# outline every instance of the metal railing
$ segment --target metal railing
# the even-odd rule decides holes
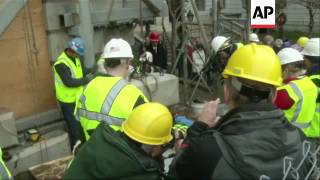
[[[302,152],[303,157],[302,158],[296,167],[294,165],[294,161],[296,160],[291,157],[285,156],[283,159],[283,176],[282,180],[290,179],[294,179],[296,180],[300,179],[309,180],[320,180],[320,145],[316,148],[312,148],[312,143],[308,141],[304,141],[303,143]],[[303,175],[299,174],[299,170],[302,168],[304,163],[310,163],[310,168],[306,176],[301,176]],[[270,176],[265,175],[261,175],[259,179],[260,180],[271,180]]]

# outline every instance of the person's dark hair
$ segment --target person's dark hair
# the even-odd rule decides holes
[[[104,66],[107,68],[114,68],[121,64],[121,59],[117,58],[107,58],[109,59],[105,59]]]
[[[311,56],[305,55],[304,57],[309,60],[312,64],[320,64],[320,56]]]
[[[304,70],[304,62],[302,61],[297,61],[299,62],[295,62],[282,65],[282,69],[288,68],[289,69],[291,73],[296,73],[302,70],[303,68]]]
[[[203,45],[201,43],[197,43],[195,47],[197,48],[195,49],[204,49]]]

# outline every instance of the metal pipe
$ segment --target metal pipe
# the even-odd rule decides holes
[[[142,11],[142,0],[139,0],[139,13],[140,27],[140,34],[143,38],[144,37],[143,32],[143,26]]]
[[[91,17],[90,6],[90,1],[79,0],[80,17],[81,21],[79,28],[80,30],[80,35],[81,37],[84,41],[86,45],[85,59],[84,64],[87,68],[92,68],[95,63],[94,51],[93,34],[94,34],[93,29]]]
[[[212,11],[213,21],[213,36],[214,38],[217,34],[217,26],[218,22],[217,21],[218,11],[217,7],[218,3],[217,5],[217,0],[212,0],[212,7],[213,13]]]
[[[247,20],[246,29],[245,33],[246,33],[244,38],[245,40],[245,42],[249,42],[249,36],[251,32],[251,29],[250,25],[251,19],[250,21],[251,17],[251,2],[250,0],[246,0],[247,6],[246,11],[247,9]]]
[[[195,0],[190,0],[191,4],[192,5],[195,16],[197,19],[200,29],[200,33],[203,43],[204,46],[207,53],[208,54],[210,54],[211,53],[210,48],[207,42],[208,40],[208,38],[206,34],[205,35],[205,31],[201,20],[200,19],[200,18],[197,7],[194,1]]]
[[[184,103],[187,103],[188,91],[188,82],[187,84],[188,76],[188,70],[187,53],[185,44],[181,44],[181,48],[184,50],[183,53],[183,70],[184,84],[183,95],[183,99]],[[181,14],[182,32],[182,37],[187,37],[188,35],[186,31],[185,16],[185,12],[184,1],[186,0],[180,0],[183,7],[181,9]]]

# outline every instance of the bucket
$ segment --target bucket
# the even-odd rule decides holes
[[[192,116],[196,118],[198,118],[203,109],[203,108],[205,104],[205,102],[197,101],[193,101],[191,105],[192,111]]]

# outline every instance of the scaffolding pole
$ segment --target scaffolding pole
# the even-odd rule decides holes
[[[246,4],[247,18],[246,33],[244,38],[245,42],[249,42],[249,36],[251,32],[251,28],[250,26],[251,22],[250,18],[251,20],[251,2],[250,0],[246,0]]]
[[[181,49],[183,49],[183,68],[184,85],[183,94],[184,92],[183,97],[184,103],[187,103],[188,91],[188,70],[187,57],[186,46],[185,44],[181,44]],[[186,30],[185,17],[185,13],[184,0],[180,0],[183,5],[183,7],[181,9],[181,17],[182,33],[182,37],[184,37],[188,36]]]
[[[190,0],[194,13],[199,25],[201,38],[206,51],[206,54],[211,54],[210,49],[210,48],[207,41],[208,41],[208,38],[206,34],[201,20],[200,19],[200,18],[197,7],[194,0]]]
[[[217,34],[217,23],[218,25],[217,18],[218,20],[217,16],[218,16],[217,0],[212,0],[212,8],[213,12],[212,10],[213,23],[212,21],[213,25],[213,36],[214,38]]]

